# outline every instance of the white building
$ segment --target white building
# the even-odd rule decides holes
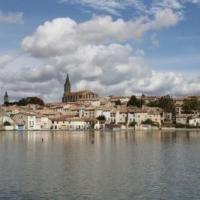
[[[180,115],[176,115],[176,124],[188,125],[187,124],[187,120],[188,116],[184,114]]]
[[[156,112],[149,112],[147,118],[154,122],[154,123],[159,125],[160,127],[161,125],[161,117],[160,113]]]
[[[35,126],[36,130],[49,130],[51,126],[51,122],[48,117],[44,116],[37,115],[36,118],[36,122],[35,120],[36,125]]]
[[[196,118],[194,118],[189,120],[189,124],[190,126],[199,127],[200,125],[200,118],[198,117]]]
[[[0,130],[14,130],[15,128],[15,123],[9,115],[2,110],[0,110]]]
[[[138,127],[139,126],[143,123],[141,122],[143,122],[147,120],[148,119],[148,115],[147,112],[140,110],[142,111],[139,111],[135,112],[135,121]]]
[[[32,115],[30,115],[28,116],[28,120],[27,129],[30,130],[36,130],[36,116]]]
[[[102,108],[97,108],[95,111],[95,118],[98,118],[100,116],[105,116],[106,120],[106,122],[104,123],[109,124],[111,123],[111,110],[110,109]]]
[[[65,116],[63,117],[51,119],[52,124],[51,127],[52,130],[82,130],[87,129],[91,127],[91,123],[92,123],[90,120],[81,118],[72,118]]]

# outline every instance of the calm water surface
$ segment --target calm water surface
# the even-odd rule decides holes
[[[200,199],[200,132],[135,132],[104,133],[82,132],[61,132],[53,133],[49,132],[9,133],[0,132],[0,199],[22,199],[26,200],[55,199],[80,200],[84,199],[99,200],[118,200],[147,199],[152,200],[178,199],[182,200],[189,199]]]

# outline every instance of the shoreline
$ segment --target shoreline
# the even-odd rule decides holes
[[[88,131],[97,132],[105,132],[110,131],[114,132],[129,131],[135,131],[133,132],[142,131],[146,131],[144,132],[153,131],[164,131],[162,132],[169,131],[200,131],[200,128],[180,128],[166,127],[164,128],[159,129],[157,128],[139,128],[133,129],[135,128],[118,129],[81,129],[77,129],[56,130],[49,129],[43,130],[31,130],[27,129],[23,130],[5,130],[1,129],[0,132],[43,132],[47,131],[52,132],[61,132],[65,131],[70,132],[68,131],[75,132],[86,132],[84,131],[90,132]]]

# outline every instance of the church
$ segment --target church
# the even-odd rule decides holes
[[[84,101],[93,101],[97,99],[98,97],[98,95],[97,94],[92,92],[92,91],[87,90],[74,92],[71,91],[71,85],[70,80],[68,74],[67,75],[66,80],[64,86],[64,94],[62,100],[63,103],[73,102]]]

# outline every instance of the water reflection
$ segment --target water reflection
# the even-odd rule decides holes
[[[0,199],[98,199],[177,199],[199,199],[200,193],[197,186],[200,184],[200,161],[199,157],[200,147],[200,133],[195,131],[170,132],[166,131],[146,132],[141,131],[137,132],[128,131],[116,132],[77,132],[31,132],[17,133],[19,132],[0,133]]]

